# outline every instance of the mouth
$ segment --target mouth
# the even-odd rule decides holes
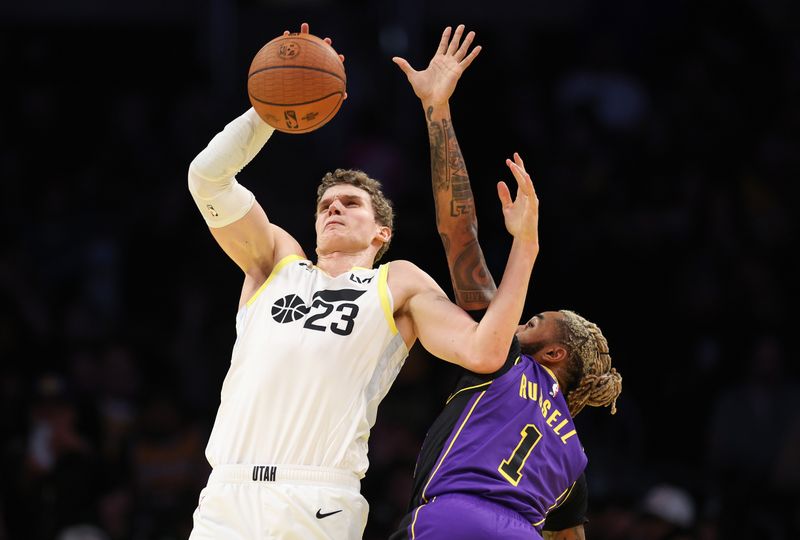
[[[338,225],[341,226],[344,224],[341,221],[333,220],[326,222],[322,230],[326,230],[330,227]]]

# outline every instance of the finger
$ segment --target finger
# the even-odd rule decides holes
[[[285,30],[283,33],[284,36],[286,36],[290,34],[289,30]]]
[[[497,185],[497,189],[499,198],[504,209],[507,208],[513,204],[512,201],[510,192],[508,187],[504,181],[499,181]]]
[[[303,34],[308,34],[309,32],[309,24],[305,22],[301,24],[300,33]]]
[[[514,157],[515,163],[520,167],[521,171],[525,178],[526,192],[535,196],[535,189],[530,175],[525,168],[524,162],[522,158],[519,153],[515,152]]]
[[[470,31],[466,36],[464,40],[459,48],[454,55],[457,60],[461,61],[466,55],[473,40],[475,36],[475,31]]]
[[[343,101],[347,99],[348,97],[348,96],[347,92],[345,92],[343,97]]]
[[[327,44],[332,46],[332,42],[331,38],[327,37],[326,37],[322,40],[327,43]]]
[[[523,193],[528,196],[535,196],[535,190],[530,176],[523,167],[514,162],[507,160],[507,164],[511,170],[514,176],[517,181],[518,187],[521,191]],[[515,153],[515,159],[519,156]]]
[[[342,54],[340,54],[338,55],[341,62],[344,63],[345,59],[345,56]]]
[[[481,45],[477,45],[467,56],[463,61],[462,59],[461,63],[462,69],[466,69],[478,55],[482,49]]]
[[[524,169],[524,163],[520,155],[516,152],[514,154],[514,160],[518,165]]]
[[[509,159],[507,159],[506,163],[510,170],[511,170],[512,174],[517,182],[518,188],[524,192],[525,183],[524,172],[517,164]]]
[[[443,54],[446,52],[450,36],[452,29],[449,25],[444,29],[436,54]]]
[[[397,64],[400,69],[408,76],[416,72],[405,59],[400,57],[393,57],[392,60],[395,64]]]
[[[460,42],[465,26],[461,24],[457,26],[452,39],[447,50],[447,54],[453,55],[459,46]]]

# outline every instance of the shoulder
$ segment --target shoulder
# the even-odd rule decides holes
[[[418,266],[410,261],[401,259],[386,263],[388,267],[387,284],[394,300],[395,306],[395,311],[403,310],[409,300],[418,294],[426,291],[444,294],[433,278]]]
[[[388,270],[388,274],[387,278],[393,293],[395,288],[402,288],[410,290],[423,290],[431,286],[438,287],[433,279],[430,275],[415,264],[410,261],[403,259],[387,262]]]
[[[277,225],[270,223],[270,226],[275,239],[274,254],[274,264],[278,264],[283,259],[290,255],[295,255],[306,260],[306,256],[302,248],[292,235]]]

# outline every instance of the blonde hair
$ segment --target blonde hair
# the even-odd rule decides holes
[[[616,414],[616,401],[622,390],[622,376],[612,367],[608,344],[599,327],[574,312],[567,310],[559,310],[563,317],[561,321],[563,333],[562,338],[570,356],[566,364],[567,377],[574,388],[568,392],[566,397],[571,415],[575,416],[587,405],[596,407],[611,406],[611,414]]]
[[[335,171],[326,173],[317,189],[317,207],[326,190],[336,185],[343,184],[351,185],[361,189],[369,194],[376,222],[393,230],[393,219],[394,215],[392,203],[382,192],[382,186],[380,182],[370,177],[362,171],[351,169],[336,169]],[[388,249],[391,241],[391,236],[376,253],[375,262],[379,261]]]

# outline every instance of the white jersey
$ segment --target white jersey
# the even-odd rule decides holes
[[[238,313],[236,321],[237,339],[233,349],[231,364],[222,387],[221,402],[206,451],[210,465],[241,464],[304,465],[348,470],[363,478],[368,466],[367,444],[370,428],[374,425],[378,405],[388,391],[408,354],[408,350],[394,323],[392,298],[387,285],[388,263],[376,269],[354,268],[336,277],[331,277],[307,260],[293,255],[280,260],[264,284]]]

